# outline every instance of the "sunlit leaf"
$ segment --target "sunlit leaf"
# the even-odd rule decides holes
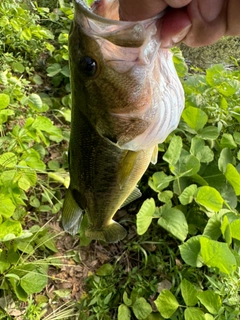
[[[195,308],[192,307],[185,309],[184,314],[184,319],[187,320],[206,320],[205,317],[204,312],[199,308]]]
[[[181,283],[181,292],[184,300],[187,306],[194,306],[197,304],[198,300],[197,296],[198,292],[198,291],[192,283],[185,279],[183,279]]]
[[[220,309],[222,304],[220,296],[218,294],[211,290],[205,290],[207,291],[199,292],[197,296],[200,301],[208,311],[212,314],[218,314],[219,309]]]
[[[155,299],[155,304],[158,310],[165,319],[167,319],[171,317],[177,309],[179,306],[179,304],[177,300],[173,294],[168,290],[167,289],[163,289],[156,300]]]
[[[209,238],[202,237],[200,238],[201,250],[201,256],[205,264],[210,267],[217,267],[220,271],[224,273],[229,274],[236,269],[236,260],[234,256],[229,248],[227,243],[224,243],[208,239]]]
[[[219,192],[214,188],[208,186],[204,186],[199,188],[197,194],[196,199],[197,203],[198,203],[206,208],[217,212],[222,208],[223,202],[224,201]]]
[[[182,117],[184,120],[188,125],[188,126],[196,131],[197,131],[203,128],[207,122],[208,121],[208,117],[206,113],[203,110],[190,106],[183,110]]]
[[[228,165],[227,163],[225,174],[226,179],[227,179],[234,189],[235,192],[237,196],[240,195],[240,175],[236,168],[230,163]]]
[[[147,230],[151,223],[155,210],[155,203],[153,198],[152,198],[144,201],[136,217],[137,219],[137,233],[140,235],[144,234]]]
[[[3,109],[4,109],[9,105],[10,101],[10,97],[9,95],[4,93],[0,93],[0,110]]]
[[[131,312],[129,308],[124,304],[121,304],[118,308],[118,316],[117,320],[131,320]]]

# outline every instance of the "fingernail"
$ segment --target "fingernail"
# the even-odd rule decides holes
[[[179,43],[180,41],[184,39],[185,35],[186,36],[192,25],[191,24],[189,25],[183,29],[180,33],[176,34],[173,38],[172,36],[172,42],[175,44]]]

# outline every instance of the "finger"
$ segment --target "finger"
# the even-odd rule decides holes
[[[187,13],[186,8],[176,9],[169,8],[164,16],[159,22],[160,35],[161,43],[161,47],[165,48],[169,48],[175,45],[179,42],[186,36],[188,32],[191,27],[191,21]]]
[[[143,20],[154,17],[155,16],[164,10],[167,6],[166,2],[163,0],[119,0],[119,9],[120,19],[123,20],[136,21]]]
[[[227,2],[229,1],[223,0],[193,0],[187,7],[186,9],[189,17],[192,22],[192,26],[188,33],[184,39],[183,42],[189,46],[193,47],[197,47],[211,44],[215,42],[221,38],[226,32],[226,24]]]

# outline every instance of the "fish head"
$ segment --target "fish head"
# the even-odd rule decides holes
[[[156,23],[160,17],[138,22],[131,22],[110,20],[99,16],[90,11],[81,0],[76,0],[75,5],[75,17],[69,38],[70,60],[72,83],[72,95],[73,103],[72,118],[74,122],[80,113],[84,114],[98,134],[121,148],[136,151],[151,147],[159,142],[159,138],[153,137],[157,133],[153,129],[154,123],[158,122],[160,113],[164,124],[166,118],[162,111],[159,101],[163,100],[162,93],[165,89],[162,84],[167,82],[162,78],[158,59],[160,44],[159,34],[157,30]],[[144,144],[138,140],[145,133]],[[175,118],[175,113],[167,111]],[[177,124],[180,117],[177,111]],[[150,136],[151,143],[146,143]],[[163,139],[167,138],[165,133]]]

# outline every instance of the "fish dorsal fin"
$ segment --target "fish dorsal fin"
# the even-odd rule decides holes
[[[79,230],[80,225],[83,217],[83,211],[78,205],[73,197],[72,193],[70,189],[68,189],[64,200],[62,216],[61,222],[62,222],[63,229],[67,232],[72,235],[75,235]]]
[[[120,189],[122,189],[122,188],[126,182],[126,181],[130,175],[134,167],[137,155],[138,155],[138,152],[130,151],[126,151],[126,153],[121,160],[119,167],[119,174],[118,174]]]
[[[154,147],[151,159],[151,163],[155,165],[157,163],[158,157],[158,144]]]
[[[142,195],[141,191],[136,187],[135,188],[125,201],[123,203],[120,208],[122,208],[132,202],[141,197]]]

